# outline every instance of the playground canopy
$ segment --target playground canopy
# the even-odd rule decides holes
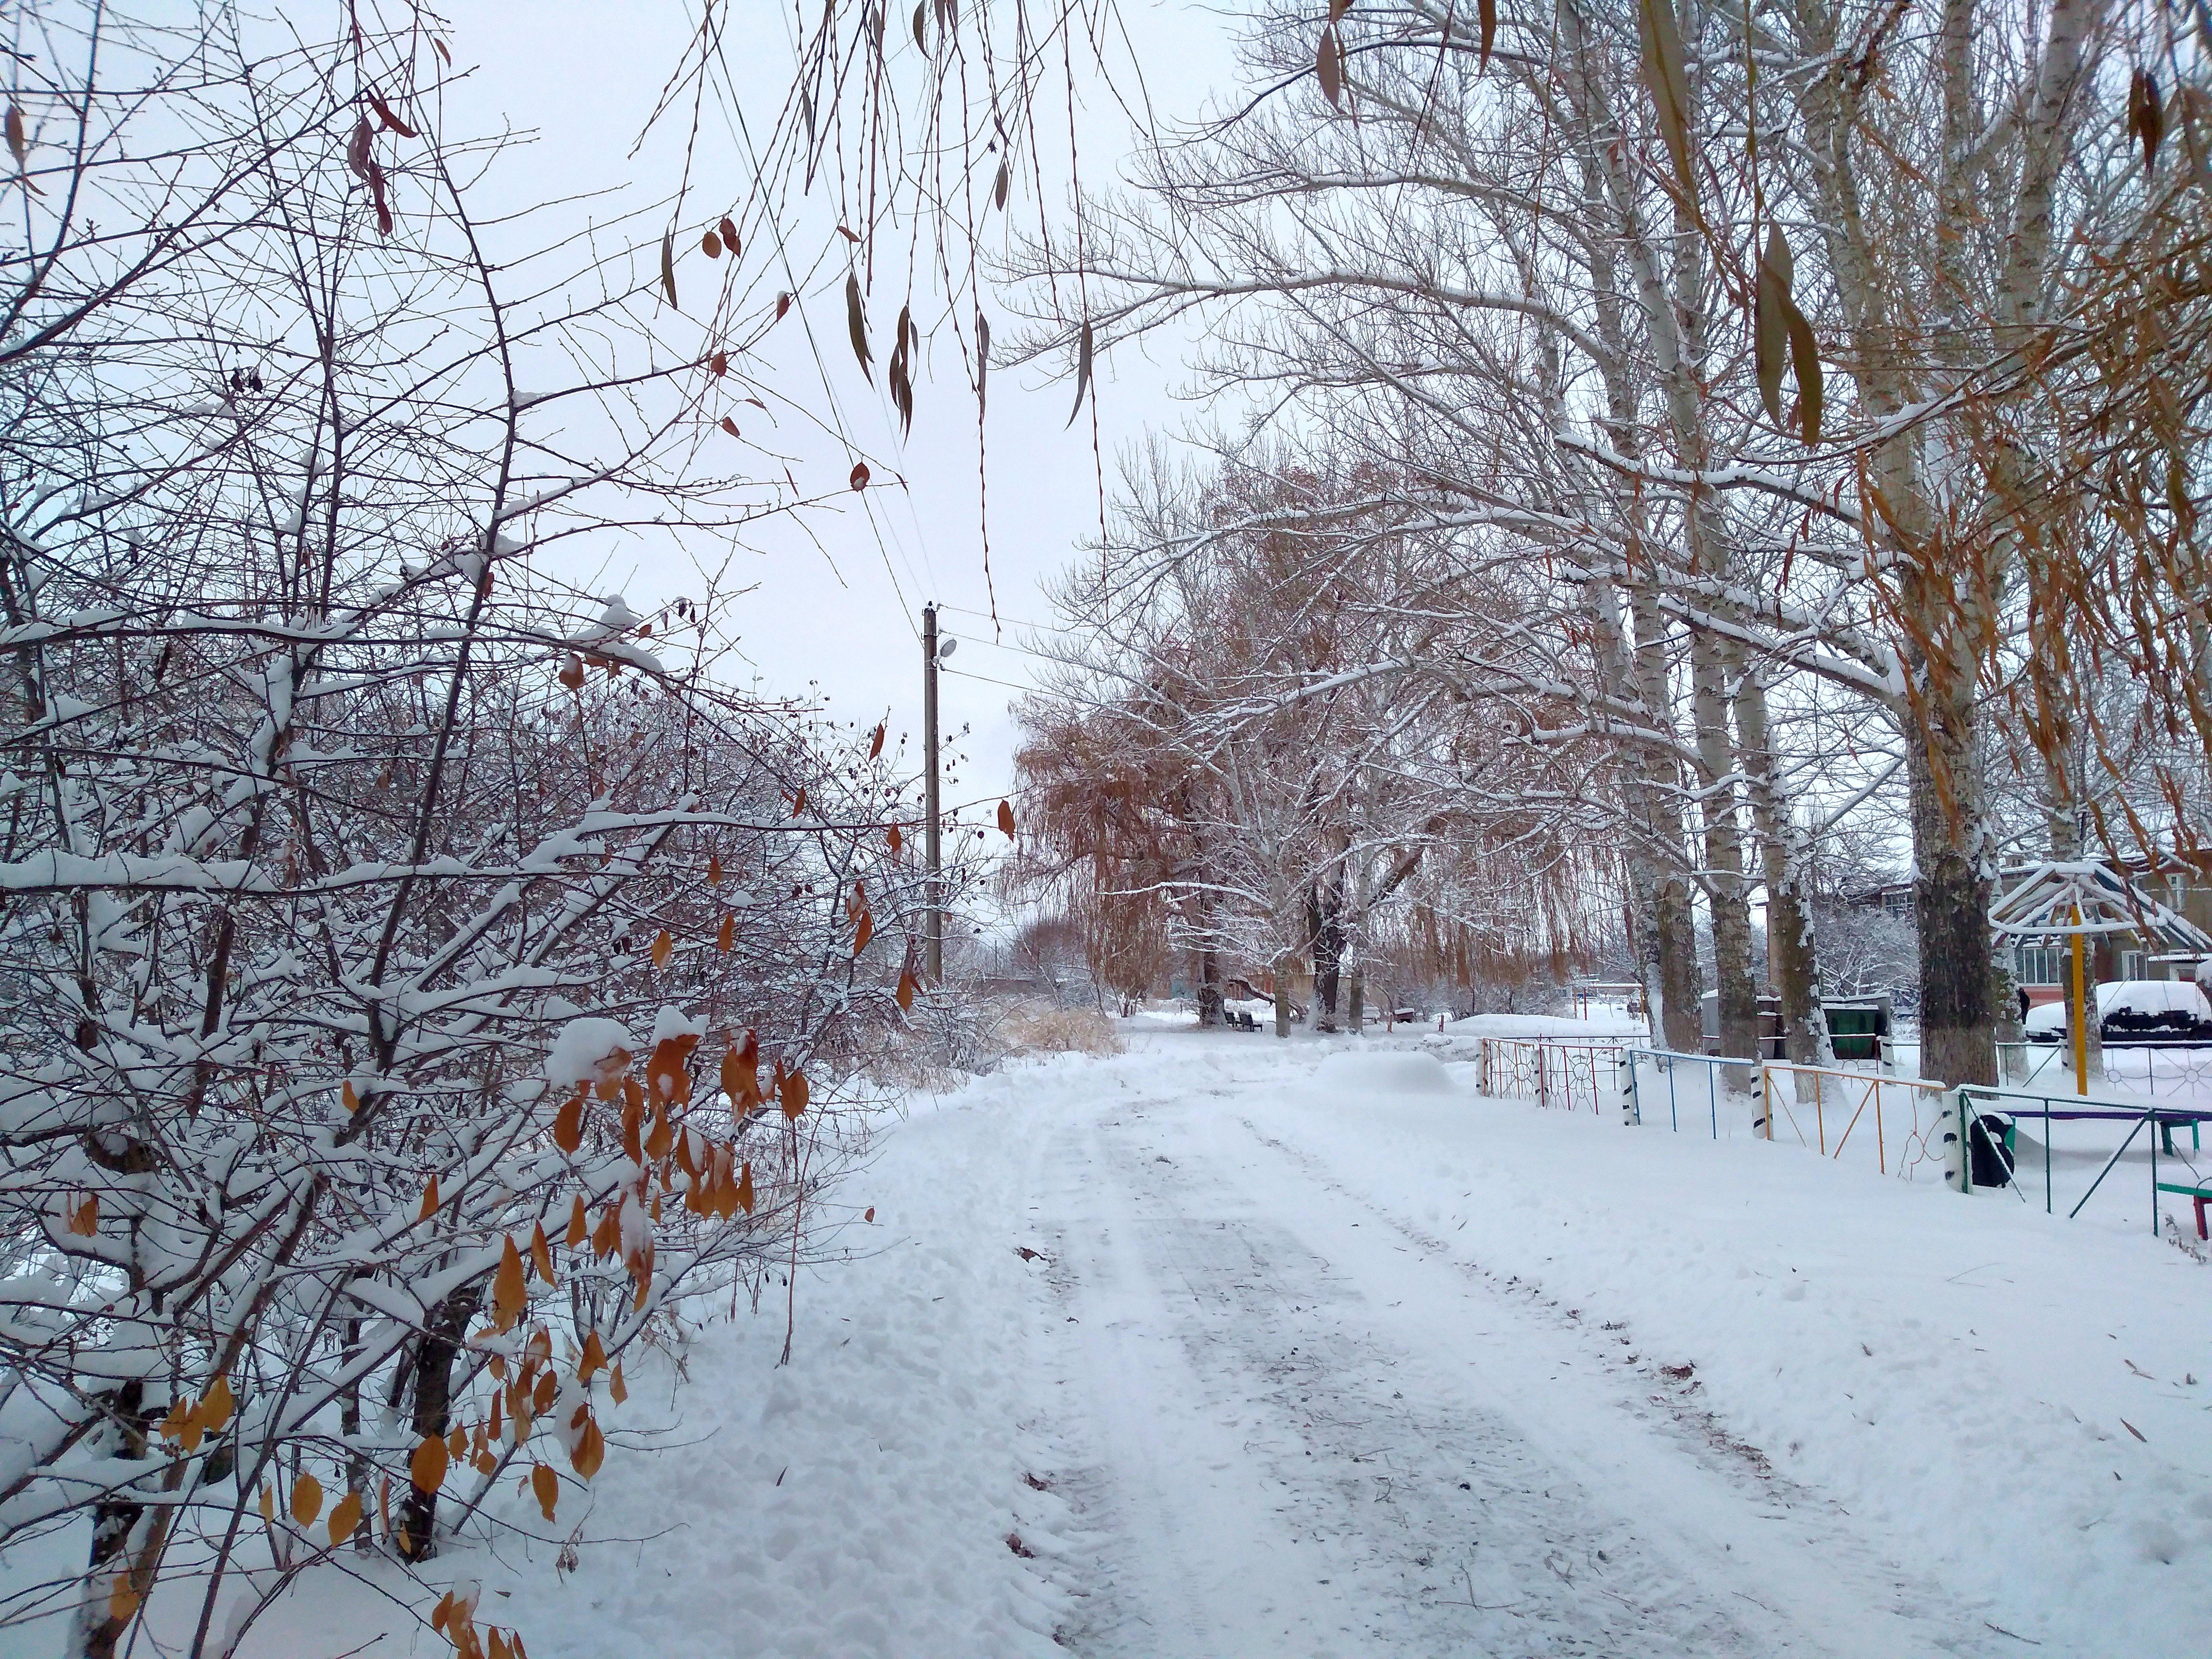
[[[2147,889],[2100,860],[2047,861],[2008,868],[2000,872],[2001,890],[1990,909],[1993,931],[2015,942],[2119,935],[2135,935],[2154,951],[2191,957],[2212,954],[2212,936],[2152,896]]]

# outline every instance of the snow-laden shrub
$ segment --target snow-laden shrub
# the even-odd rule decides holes
[[[1012,1053],[1077,1053],[1091,1055],[1121,1054],[1126,1046],[1111,1020],[1096,1010],[1031,1004],[1017,1007],[1006,1022],[1006,1038]]]
[[[809,1225],[859,1133],[846,1110],[884,1033],[901,1024],[899,938],[915,885],[886,828],[905,808],[879,738],[727,692],[714,588],[647,614],[554,580],[569,544],[733,526],[774,499],[696,464],[699,403],[720,380],[695,333],[665,349],[651,331],[688,325],[621,269],[596,270],[580,310],[563,315],[556,272],[516,278],[481,245],[437,118],[430,37],[406,25],[310,46],[232,17],[197,40],[173,16],[102,12],[99,80],[82,11],[54,6],[39,63],[63,92],[29,112],[36,275],[6,246],[18,307],[0,344],[0,1553],[73,1528],[92,1540],[80,1571],[0,1605],[0,1627],[68,1619],[72,1656],[116,1652],[149,1595],[186,1651],[225,1653],[296,1571],[347,1550],[424,1558],[501,1482],[526,1479],[550,1518],[606,1453],[596,1416],[623,1358],[696,1289],[744,1290],[807,1255]]]

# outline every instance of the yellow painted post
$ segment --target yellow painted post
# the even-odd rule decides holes
[[[2073,908],[2073,923],[2075,929],[2071,942],[2074,1000],[2072,1037],[2078,1094],[2085,1097],[2089,1093],[2087,1073],[2087,1017],[2085,1005],[2085,954],[2083,936],[2079,930],[2081,925],[2081,913],[2078,902]]]

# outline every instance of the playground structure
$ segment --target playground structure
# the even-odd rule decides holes
[[[2046,861],[2004,872],[2006,886],[1991,904],[1990,918],[1993,933],[2014,944],[2063,947],[2068,955],[2070,1042],[2077,1095],[2089,1094],[2088,1040],[2092,987],[2087,966],[2088,940],[2136,939],[2163,958],[2212,954],[2212,936],[2100,860]]]

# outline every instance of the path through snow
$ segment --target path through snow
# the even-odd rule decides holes
[[[1567,1656],[2114,1656],[2203,1651],[2212,1608],[2212,1269],[2135,1230],[2051,1218],[2009,1192],[1959,1197],[1748,1139],[1723,1142],[1475,1096],[1468,1073],[1413,1053],[1188,1030],[1138,1036],[1125,1056],[1029,1059],[910,1110],[846,1191],[852,1259],[802,1279],[793,1364],[780,1367],[784,1310],[701,1305],[671,1349],[636,1353],[605,1467],[544,1526],[527,1496],[501,1489],[497,1542],[458,1543],[419,1572],[346,1551],[300,1577],[238,1659],[451,1652],[422,1622],[448,1585],[480,1582],[486,1613],[524,1632],[534,1659],[1567,1659]]]
[[[1079,1654],[1167,1659],[1353,1655],[1906,1655],[1994,1651],[1984,1623],[1929,1585],[1881,1561],[1837,1506],[1781,1480],[1632,1366],[1607,1360],[1605,1335],[1448,1260],[1439,1243],[1358,1200],[1256,1121],[1241,1090],[1115,1091],[1054,1119],[1032,1144],[1030,1167],[1055,1316],[1038,1340],[1046,1397],[1036,1424],[1062,1459],[1050,1482],[1073,1505],[1079,1540],[1052,1572],[1079,1607],[1060,1638]]]

